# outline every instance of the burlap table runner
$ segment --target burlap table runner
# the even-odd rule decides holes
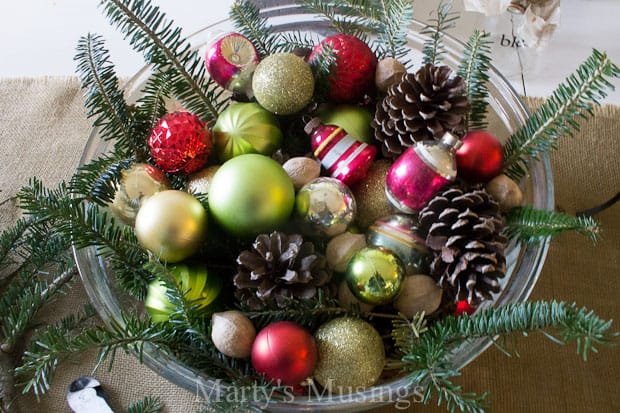
[[[478,392],[489,390],[493,412],[620,412],[620,349],[605,349],[586,363],[581,362],[573,346],[561,347],[536,334],[529,338],[519,340],[519,357],[507,358],[497,350],[491,348],[464,370],[460,382],[468,389]],[[49,186],[69,177],[77,164],[90,130],[83,108],[83,101],[76,78],[0,79],[0,202],[11,198],[30,176],[42,177]],[[597,216],[605,228],[604,238],[595,247],[582,236],[567,233],[553,242],[542,274],[533,294],[532,299],[563,299],[591,307],[603,317],[619,319],[618,293],[620,284],[620,204]],[[558,209],[571,213],[601,203],[620,190],[620,108],[607,106],[596,110],[596,119],[585,123],[578,137],[563,140],[552,158]],[[201,406],[194,395],[160,378],[130,355],[119,354],[111,372],[103,368],[95,374],[111,395],[115,406],[120,411],[130,403],[147,395],[159,396],[165,404],[167,412],[193,412]],[[37,403],[31,396],[20,399],[22,412],[69,412],[65,399],[65,392],[70,382],[81,375],[90,374],[94,363],[94,353],[84,355],[59,370],[51,391]],[[53,314],[42,315],[47,319],[54,319],[64,310],[74,309],[88,300],[80,286],[76,287],[54,307]],[[0,205],[0,230],[10,225],[18,215],[13,200]],[[432,408],[412,404],[408,410],[436,411]],[[398,411],[393,407],[382,407],[373,412]]]

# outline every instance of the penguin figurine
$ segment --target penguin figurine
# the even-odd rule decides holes
[[[69,406],[74,413],[114,413],[108,402],[108,398],[99,381],[92,377],[85,376],[77,379],[70,384],[67,394],[67,401]]]

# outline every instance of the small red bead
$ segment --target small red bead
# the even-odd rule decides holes
[[[476,308],[472,306],[465,300],[461,300],[456,303],[455,315],[457,316],[461,316],[465,313],[470,315],[474,313],[476,309]]]

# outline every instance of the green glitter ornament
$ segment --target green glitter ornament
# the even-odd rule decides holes
[[[290,53],[277,53],[267,57],[260,62],[255,71],[252,82],[252,87],[254,95],[259,104],[271,112],[278,115],[289,115],[300,111],[310,102],[314,91],[314,78],[310,66],[301,58]]]
[[[318,354],[318,362],[313,374],[314,380],[333,393],[347,394],[362,390],[374,384],[380,376],[383,370],[385,362],[385,351],[382,339],[374,327],[365,321],[352,317],[342,317],[331,320],[319,327],[315,334],[315,338]]]

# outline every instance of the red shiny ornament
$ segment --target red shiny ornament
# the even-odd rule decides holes
[[[166,114],[160,119],[151,132],[148,142],[151,154],[157,165],[166,172],[182,172],[186,174],[190,174],[198,171],[204,167],[211,152],[213,145],[211,133],[197,116],[188,112],[175,112]]]
[[[333,51],[336,61],[335,68],[329,76],[330,88],[329,101],[339,103],[353,103],[361,100],[374,84],[374,79],[377,61],[376,57],[366,43],[354,36],[342,34],[337,34],[327,37],[315,46],[308,59],[311,64],[322,53],[325,46],[329,45]]]
[[[259,332],[253,344],[251,356],[252,364],[257,372],[265,375],[267,379],[279,382],[283,385],[295,386],[311,375],[316,365],[317,359],[317,349],[313,338],[303,327],[291,322],[283,321],[270,324]]]
[[[470,315],[474,313],[476,309],[470,305],[467,301],[468,300],[461,300],[456,303],[455,316],[460,316],[466,313]]]
[[[462,140],[463,144],[456,152],[457,172],[458,176],[470,182],[487,182],[499,174],[502,168],[504,159],[503,154],[503,148],[501,142],[493,135],[486,131],[479,130],[468,132]]]

